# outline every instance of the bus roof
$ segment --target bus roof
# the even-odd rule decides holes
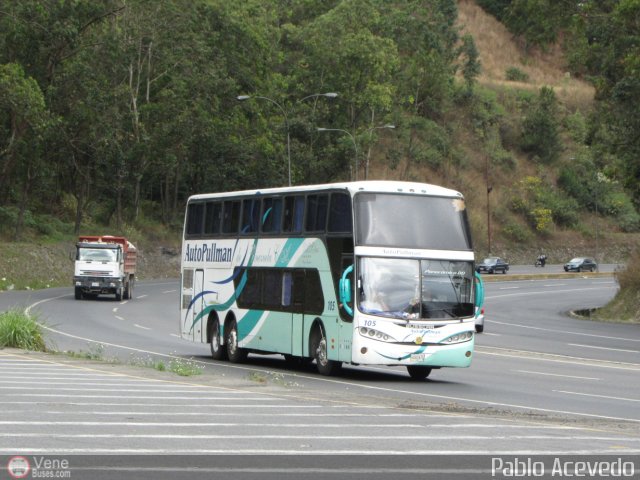
[[[379,181],[364,181],[335,183],[312,185],[272,188],[227,192],[223,192],[204,194],[198,194],[190,196],[188,202],[213,198],[224,198],[238,196],[265,195],[295,193],[302,193],[314,191],[331,190],[341,189],[347,190],[352,194],[359,192],[404,193],[451,197],[463,198],[463,195],[458,191],[435,185],[415,182],[393,181]]]

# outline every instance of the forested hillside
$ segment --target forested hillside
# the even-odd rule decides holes
[[[360,179],[389,178],[439,183],[462,191],[468,198],[478,246],[487,251],[487,218],[492,218],[495,239],[506,245],[534,243],[566,231],[590,237],[594,217],[606,230],[636,233],[640,227],[640,114],[635,107],[640,96],[639,44],[640,4],[637,0],[606,1],[502,0],[463,1],[445,0],[236,0],[38,0],[3,0],[0,4],[0,238],[8,240],[63,236],[110,226],[112,234],[158,222],[178,230],[186,198],[193,193],[287,185]],[[484,63],[470,18],[457,15],[479,5],[494,16],[496,24],[508,29],[518,54],[504,71]],[[566,82],[556,86],[534,75],[531,61],[561,50]],[[595,92],[595,98],[585,98],[584,92]]]

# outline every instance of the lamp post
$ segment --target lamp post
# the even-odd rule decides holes
[[[353,143],[355,152],[354,164],[355,170],[355,179],[357,182],[358,172],[357,164],[358,158],[358,149],[356,140],[354,136],[348,131],[343,129],[327,128],[320,127],[316,130],[320,132],[329,131],[335,131],[344,133],[348,135],[351,139]]]
[[[268,97],[259,95],[240,95],[236,97],[238,101],[245,101],[253,98],[265,100],[273,104],[279,108],[283,114],[285,120],[285,124],[287,137],[287,153],[288,175],[288,185],[292,186],[291,171],[291,163],[290,140],[290,136],[289,121],[287,113],[283,106],[274,100]],[[298,101],[302,101],[310,98],[323,96],[329,98],[334,98],[338,96],[338,94],[334,92],[329,92],[325,93],[318,93],[309,95]]]

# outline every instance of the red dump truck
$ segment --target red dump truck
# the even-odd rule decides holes
[[[134,245],[124,237],[104,235],[102,236],[80,236],[76,245],[76,252],[74,274],[75,296],[77,300],[85,298],[95,298],[100,294],[114,294],[116,300],[132,299],[135,282],[137,251]]]

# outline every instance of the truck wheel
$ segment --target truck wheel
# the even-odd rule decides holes
[[[115,296],[116,301],[122,301],[123,297],[122,287],[121,287],[116,291]]]
[[[82,291],[81,287],[75,287],[75,299],[77,300],[81,300],[83,297]]]
[[[124,294],[124,298],[128,300],[132,299],[133,297],[133,282],[131,279],[127,284],[125,288]]]

